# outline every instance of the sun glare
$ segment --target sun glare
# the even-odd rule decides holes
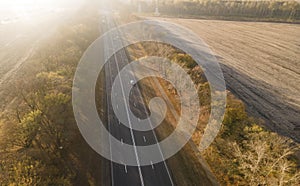
[[[64,5],[74,3],[79,1],[77,0],[38,0],[0,0],[0,5],[1,9],[12,9],[19,8],[28,9],[44,7],[45,8],[49,7],[53,7],[64,6]]]
[[[66,9],[67,8],[74,8],[78,7],[83,0],[0,0],[0,24],[7,24],[19,21],[20,20],[32,20],[32,17],[37,17],[51,13],[61,12],[61,11]]]

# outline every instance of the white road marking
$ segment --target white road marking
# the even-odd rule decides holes
[[[174,184],[172,179],[168,168],[165,161],[163,161],[164,165],[165,166],[170,180],[172,185],[173,186]],[[142,177],[143,177],[141,171],[140,166],[138,166],[141,179],[142,183],[142,185],[144,185]],[[158,144],[158,140],[156,135],[154,131],[152,131],[156,141]],[[163,156],[160,146],[158,145],[159,150],[162,157],[163,157]],[[153,126],[150,120],[148,119],[150,125]],[[146,108],[144,104],[143,106],[145,111],[146,111]],[[141,95],[139,88],[138,90],[139,94]],[[152,163],[152,167],[154,170],[154,167]],[[124,55],[122,52],[121,55]],[[133,77],[134,78],[135,78],[134,74]],[[127,106],[126,109],[128,109]],[[118,63],[117,66],[118,68]],[[122,83],[121,84],[122,86]],[[127,111],[128,113],[128,110]],[[137,157],[138,159],[138,156]],[[139,164],[139,161],[138,162]]]
[[[122,146],[124,143],[122,137],[121,140]]]
[[[150,161],[152,169],[154,169],[154,166],[152,161]]]
[[[125,171],[127,174],[127,165],[124,164]]]
[[[144,142],[146,142],[146,138],[147,137],[143,136]]]
[[[165,161],[163,161],[164,165],[166,168],[169,179],[172,185],[173,186],[174,186],[174,184],[169,170],[167,165]],[[156,142],[158,143],[158,140],[156,135],[154,131],[152,131],[153,134]],[[162,157],[164,157],[162,151],[160,147],[160,145],[158,145],[159,150]],[[149,122],[150,126],[153,126],[152,123],[148,117],[147,119]],[[145,111],[147,111],[145,106],[143,103],[142,105]],[[137,89],[139,94],[141,95],[141,93],[139,89]],[[153,163],[152,165],[151,165],[154,170],[154,168]],[[158,82],[158,81],[156,78],[155,80]],[[173,107],[171,108],[173,108],[175,107],[171,104]],[[135,78],[134,74],[133,77],[134,78]],[[159,83],[158,86],[160,86],[160,85]],[[162,87],[158,87],[160,88]],[[165,97],[164,95],[163,97]],[[172,109],[171,111],[173,111]],[[160,90],[161,92],[161,89]]]
[[[110,162],[111,166],[111,179],[112,185],[114,185],[114,181],[113,168],[113,163],[112,161]],[[111,141],[109,138],[110,148],[110,157],[112,160],[112,152]],[[109,106],[107,104],[107,108],[108,116],[109,116]],[[110,64],[108,68],[110,72],[111,75],[111,73]],[[109,125],[109,131],[111,131],[111,125]],[[109,101],[109,97],[108,96],[106,97],[107,101]],[[108,123],[110,123],[110,117],[109,117],[108,118]],[[106,55],[106,52],[105,53]],[[111,82],[111,79],[110,80]]]
[[[136,158],[137,158],[138,169],[141,182],[141,185],[144,186],[144,182],[142,173],[140,164],[138,155],[135,141],[133,132],[129,115],[129,111],[128,107],[125,107],[126,111],[127,117],[129,120],[129,125],[131,129],[130,131],[133,144]],[[119,77],[118,75],[121,86],[122,95],[124,99],[126,105],[126,103],[124,89],[122,81],[120,75]],[[120,69],[117,60],[118,62],[116,55],[113,55],[114,57],[117,68],[118,74],[120,71]],[[111,37],[111,44],[114,45],[112,41],[113,41]],[[125,167],[126,172],[127,172],[127,168]]]

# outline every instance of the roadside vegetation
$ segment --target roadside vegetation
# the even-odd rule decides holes
[[[263,121],[251,117],[247,114],[245,106],[243,102],[235,97],[232,93],[228,91],[227,96],[227,104],[225,116],[222,127],[217,137],[211,146],[202,153],[202,157],[206,160],[221,186],[222,185],[295,185],[300,183],[299,159],[297,159],[296,153],[300,151],[299,145],[290,139],[269,131],[263,128]],[[197,128],[193,136],[192,140],[194,144],[199,145],[209,117],[210,109],[210,87],[201,69],[196,64],[190,56],[168,45],[153,43],[150,42],[133,45],[128,50],[135,54],[131,57],[136,59],[146,54],[147,56],[156,55],[167,58],[180,65],[189,74],[198,90],[199,100],[201,104],[201,111]],[[203,184],[197,182],[203,172],[199,172],[199,166],[205,166],[205,164],[199,165],[201,159],[197,159],[197,151],[193,150],[193,145],[189,144],[175,156],[168,161],[170,167],[175,167],[172,172],[175,180],[182,184]],[[158,90],[156,81],[151,78],[147,78],[140,83],[144,98],[148,101],[153,97],[161,95]],[[173,131],[176,126],[176,120],[167,111],[167,115],[163,125],[156,129],[160,139],[164,139]],[[170,100],[180,114],[180,105],[178,105],[178,95],[174,89],[170,88],[171,84],[162,79],[158,79],[161,85],[168,94]],[[189,182],[181,182],[184,179]],[[174,171],[177,167],[178,171]]]
[[[71,93],[73,77],[77,64],[84,51],[96,38],[99,35],[97,10],[91,7],[83,7],[86,9],[80,10],[79,16],[72,17],[62,28],[58,29],[56,33],[44,42],[40,48],[36,51],[34,57],[28,60],[22,69],[23,74],[17,74],[7,87],[6,92],[10,96],[6,99],[5,108],[0,115],[0,185],[91,185],[99,183],[99,172],[100,160],[96,154],[86,145],[79,132],[74,119],[71,102]]]
[[[98,35],[98,21],[97,9],[89,7],[86,11],[81,11],[80,16],[72,18],[66,26],[62,28],[41,47],[22,69],[22,74],[16,75],[16,79],[10,83],[5,91],[6,96],[5,100],[1,100],[1,104],[6,106],[0,112],[0,185],[101,185],[101,165],[103,161],[83,140],[75,123],[71,103],[71,92],[73,75],[80,58],[90,43],[94,41]],[[294,155],[295,151],[300,149],[298,145],[289,139],[268,131],[261,127],[261,121],[252,118],[247,115],[244,104],[229,92],[226,114],[221,131],[215,141],[202,155],[206,159],[219,182],[223,185],[299,185],[299,163]],[[188,55],[169,46],[161,46],[161,50],[154,50],[150,43],[131,47],[135,50],[136,58],[152,54],[147,51],[162,52],[160,56],[165,56],[181,65],[190,75],[197,86],[202,109],[197,129],[193,137],[193,143],[198,145],[206,123],[210,109],[209,94],[209,86],[201,70]],[[188,146],[174,159],[169,160],[174,165],[180,165],[182,172],[174,172],[178,183],[186,184],[193,183],[202,183],[198,178],[190,176],[197,174],[206,174],[199,171],[195,152]],[[162,129],[171,132],[176,125],[171,118],[168,126]],[[166,88],[171,98],[176,96],[176,91]],[[168,87],[169,83],[159,80],[163,87]],[[148,90],[145,84],[141,84],[141,88]],[[184,152],[191,155],[187,157]]]
[[[229,93],[228,97],[226,113],[222,129],[212,145],[202,154],[204,156],[222,185],[296,185],[300,183],[299,160],[296,156],[296,153],[299,152],[299,145],[288,138],[269,131],[262,127],[262,121],[259,121],[248,116],[245,110],[244,104]]]
[[[263,1],[247,0],[243,1],[235,0],[201,0],[193,1],[185,0],[181,1],[171,0],[164,0],[159,2],[159,10],[162,15],[181,17],[188,18],[198,18],[219,19],[234,20],[257,21],[266,21],[289,22],[300,22],[300,3],[296,1],[274,0]],[[155,4],[154,3],[150,5],[143,4],[144,9],[142,10],[145,12],[153,12],[155,8]]]

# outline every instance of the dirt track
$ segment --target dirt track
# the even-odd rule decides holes
[[[221,64],[228,89],[247,104],[247,108],[249,112],[264,119],[268,128],[281,134],[300,141],[300,25],[272,23],[240,22],[203,20],[181,19],[168,19],[163,20],[173,22],[185,26],[193,31],[209,45],[218,58]]]

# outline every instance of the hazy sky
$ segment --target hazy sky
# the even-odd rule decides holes
[[[84,0],[0,0],[0,9],[9,9],[17,7],[22,7],[26,8],[31,7],[68,7],[73,5],[74,4],[78,4],[78,2],[82,2]]]

